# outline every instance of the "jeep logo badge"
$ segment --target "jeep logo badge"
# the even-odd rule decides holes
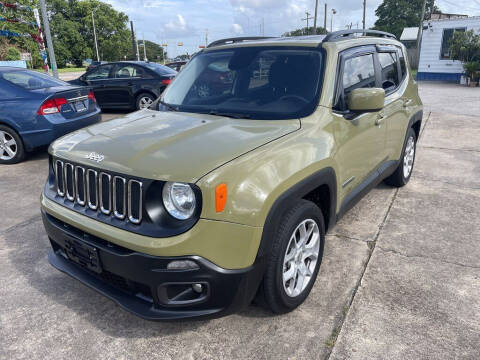
[[[90,160],[95,161],[98,163],[99,163],[104,160],[104,155],[93,152],[89,153],[91,154],[85,155],[85,158]]]

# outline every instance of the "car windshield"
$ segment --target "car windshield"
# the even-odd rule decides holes
[[[282,48],[278,47],[242,47],[233,49],[208,51],[203,52],[194,57],[166,90],[159,106],[166,105],[179,111],[199,113],[207,113],[241,118],[260,119],[287,119],[304,117],[312,113],[316,106],[321,89],[320,79],[323,66],[322,52],[317,49],[307,49],[295,47]]]
[[[166,76],[175,75],[177,74],[177,72],[169,67],[155,63],[146,63],[145,66],[162,76]]]
[[[32,90],[60,86],[68,86],[69,84],[60,80],[54,78],[50,76],[32,71],[18,70],[14,70],[12,71],[4,72],[0,73],[0,76],[5,80],[13,84],[21,87],[28,90]]]

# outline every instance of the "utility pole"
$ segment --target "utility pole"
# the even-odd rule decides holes
[[[327,15],[328,7],[327,3],[325,3],[324,18],[324,28],[326,32],[327,30]]]
[[[208,29],[207,27],[205,34],[205,45],[207,48],[208,44]]]
[[[432,2],[430,12],[429,20],[431,20],[434,12],[435,4],[435,0],[432,0]]]
[[[93,27],[94,39],[96,51],[97,59],[97,61],[100,61],[99,58],[98,44],[97,41],[96,31],[94,17],[94,13],[96,9],[94,10],[92,10],[92,21]]]
[[[146,62],[148,61],[146,53],[146,45],[145,41],[144,32],[143,33],[143,40],[144,56],[144,61]]]
[[[363,3],[363,30],[367,29],[366,28],[366,0],[364,0]]]
[[[264,34],[264,17],[262,17],[262,28],[261,35],[263,38]]]
[[[318,0],[316,0],[315,5],[314,22],[314,34],[317,34],[317,18],[318,4]]]
[[[309,32],[309,20],[314,18],[310,17],[311,14],[307,11],[304,13],[306,14],[306,18],[302,19],[302,21],[306,21],[307,26],[306,29],[307,35]]]
[[[130,21],[131,27],[132,43],[132,53],[134,57],[136,53],[136,43],[134,29],[133,25],[133,21]]]
[[[417,69],[419,65],[420,55],[421,40],[423,31],[423,23],[425,16],[426,8],[426,4],[427,0],[424,0],[423,5],[420,21],[417,37],[417,57],[416,61]]]
[[[54,51],[49,24],[49,21],[47,15],[45,0],[40,0],[40,5],[41,11],[44,27],[45,34],[47,42],[49,56],[50,60],[50,64],[52,68],[54,78],[58,78],[58,71]]]

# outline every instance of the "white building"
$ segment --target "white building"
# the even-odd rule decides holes
[[[449,50],[449,42],[455,31],[464,31],[473,29],[480,32],[480,17],[470,17],[468,18],[459,18],[435,20],[429,20],[424,22],[424,27],[421,45],[420,56],[417,79],[420,80],[434,80],[459,82],[464,70],[461,62],[451,60]]]

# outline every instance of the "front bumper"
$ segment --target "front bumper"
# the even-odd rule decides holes
[[[165,257],[151,256],[124,248],[107,241],[86,233],[79,229],[65,223],[42,210],[43,221],[52,245],[48,258],[51,264],[59,270],[66,273],[108,297],[127,310],[143,318],[150,320],[174,320],[190,318],[217,317],[229,314],[247,305],[252,301],[262,278],[264,266],[263,260],[259,259],[251,266],[244,269],[226,270],[199,256]],[[100,264],[99,269],[93,270],[72,260],[67,254],[72,241],[87,245],[94,248]],[[191,260],[197,265],[197,269],[181,270],[168,270],[167,265],[174,260]],[[192,284],[201,284],[203,289],[200,294],[192,291]]]

